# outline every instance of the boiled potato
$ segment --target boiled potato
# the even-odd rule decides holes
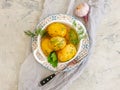
[[[65,37],[68,42],[69,43],[73,43],[71,44],[77,45],[79,42],[77,34],[74,29],[69,29],[68,28],[67,33]]]
[[[76,49],[74,45],[72,44],[67,44],[63,49],[57,52],[59,62],[60,61],[61,62],[65,62],[69,60],[73,57],[74,57],[74,56],[76,53]]]
[[[41,47],[45,55],[47,56],[54,50],[51,48],[50,39],[46,37],[42,39],[41,43]]]
[[[51,37],[57,36],[61,36],[64,37],[66,35],[67,29],[65,25],[61,23],[53,23],[49,25],[47,29],[48,33]]]
[[[58,36],[54,37],[53,36],[50,40],[51,45],[54,51],[60,50],[61,49],[65,47],[66,43],[66,42],[65,38]]]

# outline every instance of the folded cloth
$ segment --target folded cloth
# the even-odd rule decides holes
[[[20,71],[18,90],[67,90],[67,88],[74,80],[78,78],[84,69],[89,59],[89,57],[91,53],[92,48],[94,44],[94,40],[95,32],[97,24],[101,18],[105,10],[105,5],[106,7],[107,1],[105,0],[90,0],[86,1],[90,6],[90,10],[89,14],[88,23],[86,24],[86,28],[87,28],[90,39],[90,48],[89,55],[86,57],[85,57],[83,62],[77,67],[76,67],[70,71],[66,72],[62,72],[60,73],[49,82],[45,85],[43,86],[39,86],[38,84],[40,81],[41,80],[46,77],[53,73],[53,72],[50,71],[42,66],[34,60],[34,57],[32,53],[28,56],[22,65]],[[40,16],[40,20],[46,17],[47,16],[54,14],[60,13],[74,15],[73,11],[76,5],[77,5],[81,2],[86,2],[83,0],[45,0],[41,17]]]

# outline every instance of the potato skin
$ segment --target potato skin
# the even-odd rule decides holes
[[[53,36],[50,40],[51,46],[54,51],[60,50],[61,49],[65,47],[66,43],[66,42],[65,38],[58,36],[54,37]]]
[[[41,42],[41,46],[42,50],[47,57],[53,50],[51,47],[50,40],[48,37],[47,37],[46,37],[42,39]]]
[[[48,34],[52,37],[59,36],[64,37],[66,35],[67,29],[67,28],[64,24],[55,22],[55,23],[50,24],[47,28]]]
[[[57,52],[59,62],[60,61],[61,62],[65,62],[69,60],[74,57],[76,53],[76,49],[74,45],[72,44],[67,44],[63,49]]]

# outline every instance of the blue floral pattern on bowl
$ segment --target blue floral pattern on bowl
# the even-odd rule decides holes
[[[55,14],[57,15],[53,15],[49,16],[43,20],[39,22],[39,23],[36,28],[43,28],[43,27],[51,22],[54,22],[58,20],[61,21],[73,23],[71,22],[76,21],[77,26],[83,27],[84,33],[86,37],[82,39],[82,44],[80,52],[79,52],[77,57],[73,60],[67,64],[62,64],[58,65],[58,66],[57,68],[53,68],[46,60],[44,60],[41,54],[37,48],[38,48],[37,42],[38,44],[37,37],[34,37],[32,40],[32,47],[33,53],[35,57],[36,60],[42,65],[48,69],[54,71],[58,71],[64,68],[65,67],[67,67],[63,70],[66,71],[68,71],[81,64],[84,59],[88,54],[89,48],[89,37],[85,27],[80,21],[71,16],[63,14]]]

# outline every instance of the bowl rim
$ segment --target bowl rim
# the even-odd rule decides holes
[[[41,43],[41,38],[43,38],[39,35],[38,34],[37,40],[38,48],[39,52],[46,61],[47,59],[47,57],[43,52],[40,45]],[[73,56],[75,57],[73,57],[69,60],[65,62],[59,62],[57,63],[62,63],[66,64],[70,62],[75,59],[78,55],[81,49],[82,43],[83,40],[80,40],[78,47],[77,53]],[[56,22],[68,24],[68,26],[69,24],[72,28],[72,22],[63,21],[59,20],[54,20],[50,22],[43,27],[42,26],[42,30],[43,30],[52,23]],[[86,31],[86,28],[84,26],[79,20],[75,19],[75,20],[79,22],[79,23],[85,30],[83,31]],[[77,31],[76,28],[75,26],[75,30]],[[52,14],[51,16],[53,16]],[[38,26],[39,28],[39,25]],[[71,24],[71,25],[70,25],[70,24]]]
[[[35,30],[41,27],[42,28],[45,24],[46,22],[45,21],[46,19],[50,19],[51,22],[53,20],[52,17],[55,16],[59,19],[57,20],[61,19],[60,20],[64,18],[64,19],[69,18],[71,19],[67,20],[73,22],[73,20],[75,20],[79,21],[78,25],[82,26],[84,33],[85,35],[86,33],[86,38],[82,39],[82,44],[83,42],[82,47],[82,49],[79,54],[73,61],[76,61],[74,62],[71,61],[70,63],[66,64],[63,64],[65,63],[59,65],[58,63],[58,67],[54,68],[45,60],[43,60],[43,58],[38,50],[37,41],[38,43],[37,38],[38,36],[33,37],[32,40],[32,48],[33,54],[35,58],[35,62],[36,61],[45,68],[51,71],[55,72],[60,70],[65,71],[69,71],[73,69],[79,65],[85,60],[84,58],[88,55],[90,48],[91,44],[90,46],[90,37],[88,31],[85,26],[83,21],[73,16],[67,14],[63,14],[58,13],[54,14],[48,15],[43,18],[39,20],[34,30]],[[66,68],[63,70],[62,70],[65,66]],[[66,66],[67,64],[67,68]]]

